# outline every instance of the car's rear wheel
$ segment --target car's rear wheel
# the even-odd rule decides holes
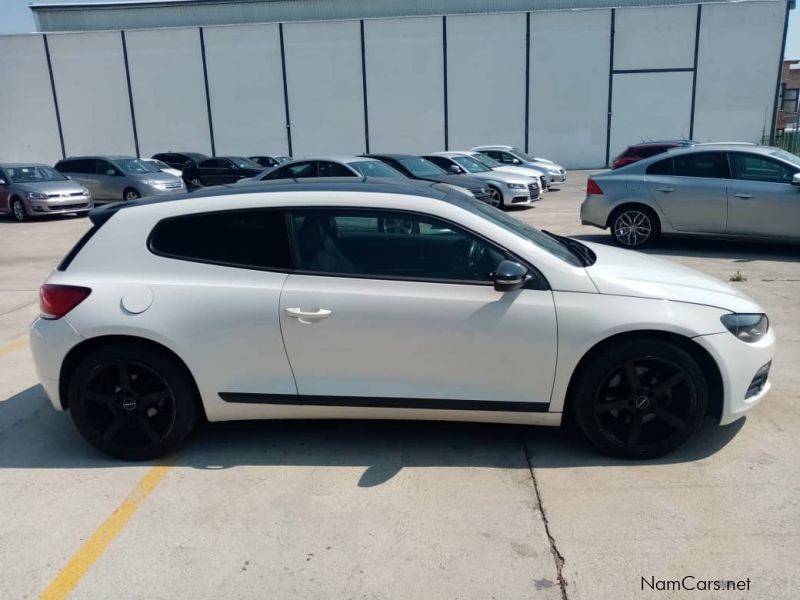
[[[489,187],[490,195],[491,198],[489,202],[491,206],[502,209],[503,207],[503,197],[501,192],[497,189],[493,187]]]
[[[147,460],[167,454],[175,449],[191,431],[197,418],[199,404],[194,383],[184,367],[165,352],[135,343],[119,342],[100,347],[92,351],[80,362],[68,386],[68,406],[77,428],[87,441],[100,450],[115,457],[127,460]]]
[[[578,375],[570,399],[576,422],[585,435],[595,446],[612,455],[635,459],[653,458],[671,452],[684,443],[699,428],[706,413],[708,398],[707,385],[701,369],[691,355],[678,345],[659,340],[633,340],[608,346],[591,359]]]
[[[630,206],[619,209],[612,214],[610,221],[611,234],[614,240],[618,245],[629,248],[638,248],[653,245],[660,235],[660,221],[653,210],[644,206]]]
[[[128,201],[139,199],[141,195],[135,188],[129,188],[124,191],[123,196],[123,200]]]
[[[28,217],[23,201],[19,199],[14,199],[12,202],[11,209],[12,215],[15,220],[20,223],[26,221]]]

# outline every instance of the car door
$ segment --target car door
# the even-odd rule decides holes
[[[677,231],[715,233],[724,233],[726,229],[728,202],[725,181],[728,175],[727,159],[724,152],[707,151],[681,154],[652,163],[646,168],[645,183],[651,196],[672,227]]]
[[[728,211],[727,233],[738,235],[773,236],[800,239],[800,187],[792,185],[792,177],[800,170],[787,164],[762,155],[744,152],[731,152],[728,154],[731,168],[731,178],[727,181]]]
[[[92,161],[96,171],[96,178],[99,197],[103,199],[116,200],[122,200],[124,189],[128,186],[121,170],[107,160],[98,159]]]
[[[556,356],[556,316],[551,292],[543,285],[506,293],[496,292],[488,276],[505,256],[505,251],[453,224],[403,211],[341,209],[299,209],[291,212],[290,230],[295,250],[295,272],[288,277],[281,296],[282,333],[299,394],[310,398],[309,403],[444,409],[527,410],[525,403],[534,403],[546,410],[554,375]],[[389,221],[413,225],[385,231],[380,224]]]
[[[219,175],[222,161],[219,159],[213,158],[199,162],[194,168],[194,172],[196,175],[191,179],[198,179],[203,186],[210,186],[218,184]]]

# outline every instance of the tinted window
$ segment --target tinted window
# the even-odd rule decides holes
[[[493,246],[454,226],[429,217],[396,211],[325,209],[292,212],[293,231],[299,271],[368,277],[406,279],[487,282],[491,280],[490,275],[505,256]]]
[[[262,178],[262,180],[268,180],[294,178],[299,178],[316,177],[317,170],[315,161],[305,161],[303,162],[292,163],[273,171]]]
[[[697,152],[673,157],[673,162],[674,175],[686,177],[719,178],[726,178],[728,174],[727,171],[727,161],[724,153],[716,152]]]
[[[446,172],[429,161],[418,157],[400,158],[399,163],[416,177],[436,176],[444,174]]]
[[[364,160],[348,163],[348,165],[363,176],[374,177],[396,177],[405,178],[405,176],[394,168],[378,160]]]
[[[191,261],[216,263],[247,268],[264,269],[291,269],[291,262],[285,216],[282,211],[270,210],[246,210],[242,211],[207,213],[172,218],[162,221],[155,227],[150,240],[150,249],[158,254]]]
[[[319,161],[318,165],[319,173],[318,177],[354,177],[355,175],[346,167],[338,163],[327,161]]]
[[[223,166],[223,161],[216,159],[208,159],[198,163],[198,167],[203,169],[216,168]]]
[[[733,179],[779,183],[791,183],[793,175],[798,171],[782,163],[757,155],[741,153],[729,153]]]
[[[638,154],[643,158],[648,158],[662,153],[672,146],[645,146],[640,149]]]
[[[113,165],[109,162],[104,160],[96,160],[91,162],[93,162],[96,174],[104,175],[108,175],[109,172],[112,171],[116,174],[120,171]]]
[[[73,159],[71,160],[67,160],[61,161],[56,165],[56,169],[62,172],[73,173],[96,173],[95,166],[95,161],[87,159]]]
[[[659,161],[655,162],[648,166],[646,172],[649,175],[673,175],[674,171],[673,166],[673,158],[669,158]]]
[[[428,160],[432,162],[441,168],[447,170],[453,164],[450,159],[440,156],[425,156],[426,160]]]

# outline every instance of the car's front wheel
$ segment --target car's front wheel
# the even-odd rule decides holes
[[[28,217],[23,201],[19,199],[14,199],[12,202],[11,209],[12,215],[15,220],[20,223],[26,221]]]
[[[644,206],[630,206],[619,209],[613,213],[610,220],[612,237],[618,245],[629,248],[637,248],[652,245],[658,238],[660,234],[660,221],[654,211]]]
[[[118,342],[102,346],[92,351],[80,362],[68,386],[68,406],[74,422],[85,439],[101,451],[123,460],[148,460],[167,454],[175,449],[192,430],[197,418],[199,403],[195,386],[186,369],[167,353],[151,347],[129,342]]]
[[[497,189],[493,187],[489,187],[490,195],[490,205],[494,207],[502,209],[504,205],[502,193]]]
[[[123,196],[123,200],[128,201],[132,201],[140,198],[141,194],[137,190],[133,188],[129,188],[124,191]]]
[[[667,341],[639,339],[609,345],[593,356],[578,374],[573,386],[570,400],[577,424],[589,440],[600,449],[612,455],[635,459],[653,458],[671,452],[684,443],[700,426],[705,416],[708,402],[708,388],[702,371],[692,356],[680,346]]]

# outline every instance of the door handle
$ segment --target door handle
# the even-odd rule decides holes
[[[670,193],[674,191],[674,188],[666,187],[659,187],[661,188],[656,188],[657,191],[664,193]]]
[[[311,324],[316,321],[324,319],[328,317],[332,314],[332,310],[321,309],[285,308],[285,311],[288,316],[293,318],[297,318],[300,323],[305,324]]]
[[[753,194],[739,193],[733,195],[737,198],[744,199],[748,199],[753,198]]]

